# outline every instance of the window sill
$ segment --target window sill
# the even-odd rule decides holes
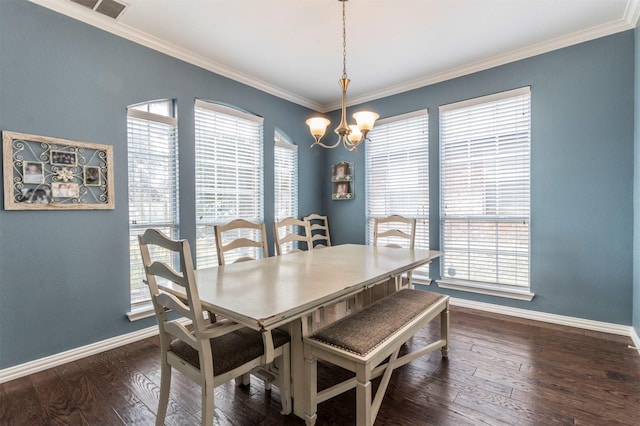
[[[149,303],[139,305],[133,308],[130,312],[126,313],[126,315],[131,322],[135,321],[154,316],[155,314],[153,307],[150,301]]]
[[[523,289],[487,283],[470,283],[465,281],[451,280],[441,280],[436,281],[437,285],[441,288],[457,290],[507,298],[527,301],[531,301],[536,295],[527,289]]]

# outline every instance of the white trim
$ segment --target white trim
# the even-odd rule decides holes
[[[539,55],[625,31],[634,29],[640,15],[640,2],[636,0],[631,0],[632,5],[626,10],[626,16],[617,21],[565,36],[501,54],[474,62],[439,73],[433,74],[368,94],[357,97],[350,97],[347,106],[362,104],[367,102],[450,80]],[[340,101],[327,105],[319,112],[324,113],[340,109]]]
[[[275,141],[274,142],[274,146],[296,152],[298,151],[298,146],[294,144],[283,141],[277,141],[279,140]]]
[[[69,1],[51,0],[28,0],[34,3],[144,46],[200,67],[204,69],[234,80],[270,94],[322,113],[340,109],[340,101],[324,105],[260,80],[227,66],[198,55],[132,28],[112,19]],[[617,21],[540,43],[461,66],[444,72],[431,75],[357,97],[351,97],[347,105],[352,106],[415,89],[445,81],[563,48],[635,28],[640,15],[640,2],[636,0],[629,0],[625,15]]]
[[[439,110],[441,113],[456,109],[460,109],[485,103],[489,103],[504,99],[525,95],[530,95],[531,91],[530,86],[525,86],[518,88],[500,92],[459,101],[439,106]]]
[[[264,118],[255,114],[243,111],[236,108],[220,104],[199,99],[195,99],[195,106],[201,108],[218,113],[225,114],[256,123],[263,124]]]
[[[86,357],[123,346],[158,334],[158,329],[155,325],[147,328],[56,354],[4,369],[0,371],[0,384]],[[633,327],[564,316],[496,305],[456,298],[450,298],[451,305],[522,318],[614,334],[630,336],[636,348],[640,348],[640,338]],[[185,320],[181,320],[184,325],[189,323]]]
[[[149,301],[134,308],[129,312],[126,313],[126,315],[131,322],[150,317],[154,316],[155,312],[151,301]]]
[[[159,334],[158,326],[154,325],[143,329],[73,349],[0,370],[0,384],[67,363],[96,354],[142,340]],[[184,325],[188,325],[191,322],[183,318],[178,321]]]
[[[634,331],[633,327],[622,325],[591,320],[554,314],[535,311],[498,305],[455,298],[450,298],[451,305],[511,316],[521,318],[567,326],[617,335],[631,336]]]
[[[416,117],[428,116],[428,109],[424,108],[426,109],[421,109],[414,111],[393,116],[384,118],[376,121],[376,125],[391,123],[402,120],[407,120]]]
[[[127,116],[134,117],[143,120],[163,123],[172,126],[177,126],[178,122],[177,118],[173,117],[169,117],[145,111],[139,110],[134,108],[128,107],[127,110]]]
[[[640,355],[640,338],[637,333],[635,329],[632,326],[631,331],[631,338],[633,342],[633,344],[639,355]]]
[[[0,370],[0,383],[2,383],[32,374],[92,355],[144,339],[158,334],[158,327],[155,325],[141,330],[80,347],[28,362],[15,366]]]
[[[535,294],[530,292],[529,289],[510,287],[493,284],[474,282],[472,285],[464,281],[460,281],[448,279],[441,279],[436,281],[438,287],[443,288],[469,292],[500,297],[515,299],[519,300],[530,301],[535,297]]]

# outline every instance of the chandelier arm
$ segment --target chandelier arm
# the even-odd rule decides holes
[[[338,140],[332,145],[325,144],[319,141],[325,133],[326,127],[329,123],[328,119],[315,117],[307,120],[306,124],[309,126],[311,133],[315,140],[311,147],[318,145],[325,148],[335,148],[342,142],[345,149],[352,152],[357,150],[357,146],[365,141],[370,140],[367,135],[373,126],[379,115],[369,111],[363,111],[353,114],[357,124],[354,126],[350,126],[347,121],[347,88],[350,81],[347,76],[346,59],[347,52],[346,45],[346,0],[339,0],[342,4],[343,69],[343,73],[342,77],[339,81],[342,91],[341,118],[339,125],[333,130],[338,136]],[[356,136],[360,136],[358,140],[354,140]]]
[[[321,147],[331,149],[337,147],[340,143],[341,141],[339,136],[338,139],[335,144],[331,145],[327,145],[322,142],[319,141],[321,140],[318,140],[311,145],[311,147],[315,146],[316,145],[320,145]]]

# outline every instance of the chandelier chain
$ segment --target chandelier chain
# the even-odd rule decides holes
[[[345,79],[347,78],[346,61],[347,54],[346,51],[346,11],[345,13],[346,0],[341,0],[342,4],[342,29],[343,35],[342,33],[343,39],[343,73],[342,78]]]
[[[350,82],[347,76],[346,58],[347,54],[346,44],[346,2],[349,0],[337,0],[342,2],[342,27],[343,49],[343,73],[339,83],[342,90],[341,120],[338,126],[334,131],[338,136],[337,141],[332,145],[328,145],[321,142],[321,138],[323,137],[330,122],[326,117],[312,117],[305,121],[308,126],[315,141],[311,146],[319,145],[325,148],[334,148],[338,146],[342,143],[345,149],[349,151],[356,151],[357,146],[366,141],[370,140],[367,136],[369,132],[373,127],[375,122],[379,117],[377,113],[369,111],[360,111],[352,114],[356,121],[356,125],[349,125],[347,121],[347,88]]]

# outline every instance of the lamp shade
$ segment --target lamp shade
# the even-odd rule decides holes
[[[317,139],[321,138],[325,134],[327,126],[331,123],[329,120],[323,117],[312,117],[306,121],[312,135]]]
[[[376,113],[368,111],[361,111],[353,114],[353,116],[356,121],[358,129],[362,132],[367,132],[371,130],[374,126],[375,122],[380,116]]]
[[[362,134],[359,128],[355,125],[349,125],[349,127],[351,131],[347,137],[349,141],[353,144],[357,144],[362,138]]]

